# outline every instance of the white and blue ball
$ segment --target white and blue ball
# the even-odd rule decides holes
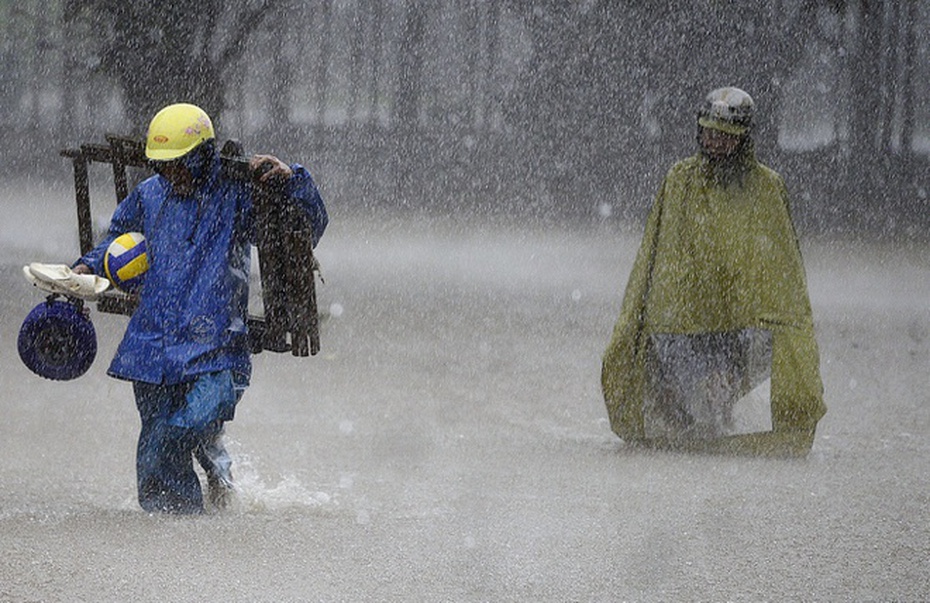
[[[109,245],[104,258],[104,268],[106,276],[117,289],[127,293],[135,293],[141,289],[145,275],[149,266],[145,236],[137,232],[131,232],[119,236]]]

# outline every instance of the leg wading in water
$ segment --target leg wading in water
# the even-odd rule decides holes
[[[133,284],[133,303],[120,306],[133,315],[106,374],[133,383],[142,425],[137,456],[139,502],[145,510],[173,513],[198,513],[204,511],[204,495],[193,459],[205,469],[208,507],[223,507],[232,489],[231,462],[221,442],[224,424],[233,418],[235,407],[251,372],[251,354],[270,347],[255,347],[253,325],[265,323],[248,315],[252,245],[283,237],[301,247],[301,257],[308,257],[329,223],[325,205],[310,171],[298,163],[288,164],[269,154],[246,157],[222,157],[210,116],[197,105],[177,103],[164,107],[151,120],[141,158],[134,153],[112,155],[115,177],[124,164],[151,169],[152,174],[127,193],[118,189],[119,201],[104,238],[92,248],[82,233],[82,256],[70,266],[75,275],[108,276],[116,288]],[[317,349],[310,325],[315,324],[302,301],[310,287],[301,287],[299,324],[306,346],[291,345],[292,354],[309,355]],[[258,206],[269,200],[288,217],[287,223],[258,221]],[[89,156],[78,150],[75,161],[76,174],[82,173]],[[135,272],[122,276],[116,258],[127,260]],[[312,262],[305,262],[307,269],[300,282],[313,281]],[[83,188],[78,191],[79,216],[90,215],[82,209]],[[265,231],[271,222],[284,233]]]
[[[220,428],[212,436],[208,436],[194,449],[194,454],[206,475],[208,490],[208,502],[215,509],[223,509],[227,507],[234,490],[234,484],[231,469],[232,461],[222,441],[224,429]]]
[[[214,508],[225,507],[233,487],[230,458],[222,443],[223,424],[233,418],[235,406],[244,391],[244,378],[229,371],[203,374],[193,381],[172,385],[158,385],[134,382],[134,390],[142,424],[137,451],[137,475],[139,504],[144,510],[184,514],[201,513],[204,509],[202,487],[193,465],[193,457],[197,458],[207,477],[209,501]]]

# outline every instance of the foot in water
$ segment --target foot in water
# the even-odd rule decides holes
[[[232,461],[223,443],[223,432],[221,430],[212,437],[201,443],[194,451],[198,461],[204,470],[207,480],[207,502],[210,508],[219,511],[229,507],[235,492],[235,487],[231,469]]]
[[[227,472],[223,475],[212,473],[207,473],[207,502],[212,509],[219,511],[227,509],[230,505],[233,499],[235,492],[235,488],[231,473]]]

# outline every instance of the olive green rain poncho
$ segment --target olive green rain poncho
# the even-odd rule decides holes
[[[603,358],[602,387],[612,430],[627,442],[645,443],[643,404],[646,381],[645,346],[651,334],[688,334],[735,331],[750,328],[771,331],[771,413],[773,432],[732,436],[711,442],[683,446],[718,452],[803,455],[809,450],[817,422],[825,413],[817,349],[803,263],[790,214],[786,188],[780,175],[756,161],[750,140],[735,163],[725,170],[701,153],[677,163],[665,177],[647,221],[645,232],[623,299],[621,313]]]

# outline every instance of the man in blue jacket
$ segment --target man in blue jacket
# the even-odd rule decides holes
[[[229,457],[220,441],[224,423],[233,419],[235,407],[248,384],[251,369],[247,317],[251,246],[256,237],[252,194],[255,184],[227,178],[222,173],[211,120],[201,108],[188,104],[176,104],[163,108],[150,122],[145,151],[156,174],[142,182],[117,206],[105,240],[75,263],[74,272],[104,274],[103,258],[110,243],[121,234],[140,231],[145,237],[149,267],[136,309],[107,374],[131,382],[142,423],[137,452],[138,499],[143,510],[176,513],[198,513],[204,510],[201,486],[193,466],[193,455],[204,468],[213,505],[222,506],[232,486]],[[257,155],[250,160],[251,169],[266,168],[260,181],[282,180],[287,197],[306,214],[312,226],[314,247],[329,221],[323,201],[310,173],[300,165],[288,165],[271,155]]]

